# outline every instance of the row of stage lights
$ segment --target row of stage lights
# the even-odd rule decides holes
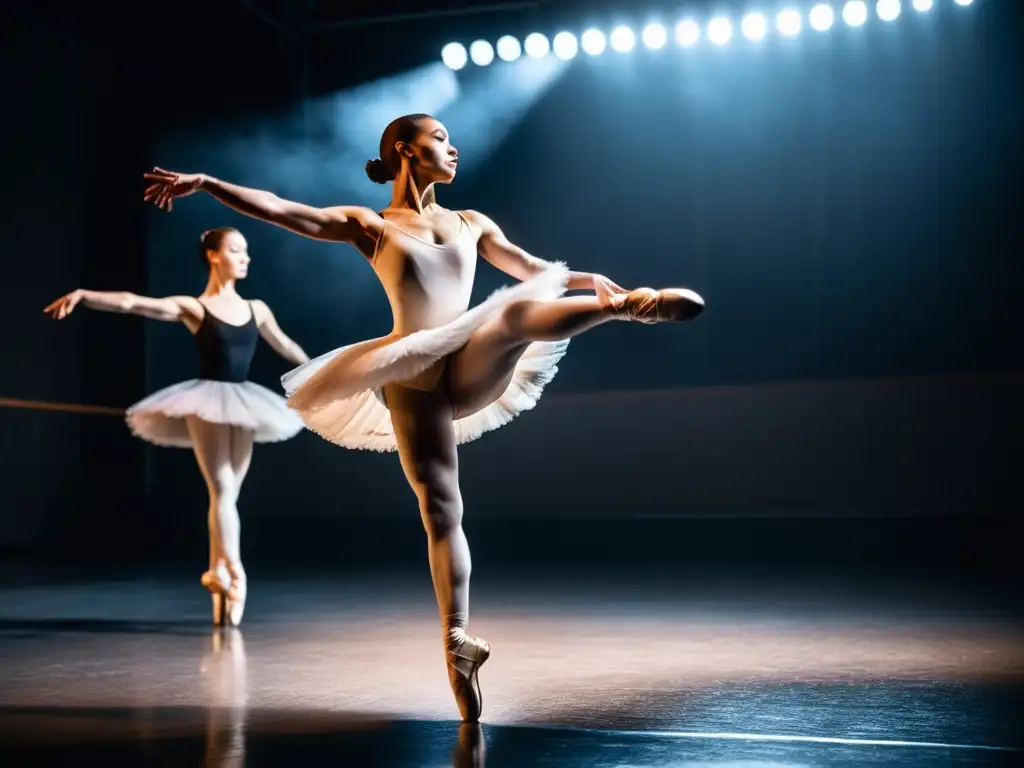
[[[628,26],[618,26],[607,36],[598,29],[588,29],[579,38],[567,31],[560,32],[550,41],[542,33],[532,33],[521,43],[515,36],[507,35],[498,40],[496,46],[485,40],[476,40],[467,49],[460,43],[450,43],[442,49],[442,62],[453,70],[461,70],[471,61],[478,66],[488,66],[497,57],[506,62],[516,61],[523,53],[532,58],[543,58],[552,52],[560,59],[567,60],[575,57],[580,49],[592,56],[600,55],[609,47],[620,54],[632,51],[636,45],[636,34]],[[747,39],[757,43],[768,35],[770,26],[766,16],[757,12],[745,14],[740,23],[740,30]],[[783,9],[774,19],[776,29],[781,36],[795,37],[803,28],[804,18],[797,9]],[[811,28],[820,32],[830,29],[835,22],[836,12],[831,4],[819,3],[811,8],[806,18]],[[733,25],[729,18],[722,16],[711,19],[706,28],[707,40],[718,46],[727,44],[733,37]],[[867,22],[869,14],[868,3],[863,0],[849,0],[842,5],[841,18],[849,27],[859,27]],[[675,42],[682,47],[691,47],[700,42],[702,31],[697,22],[691,19],[684,19],[675,26]],[[641,40],[646,47],[653,50],[662,49],[668,42],[668,31],[663,25],[651,23],[641,31]],[[901,0],[876,0],[874,13],[883,21],[894,21],[902,14]],[[935,0],[909,0],[912,7],[919,12],[931,11]],[[974,0],[952,0],[958,6],[970,6]]]

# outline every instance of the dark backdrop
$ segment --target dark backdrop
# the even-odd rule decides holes
[[[1021,504],[1004,441],[1020,437],[1020,345],[1013,319],[1020,274],[1020,80],[1008,12],[989,2],[953,15],[813,36],[755,51],[742,44],[712,53],[615,56],[575,63],[484,140],[470,130],[486,114],[487,72],[460,72],[461,98],[440,112],[468,157],[479,156],[442,202],[486,210],[525,248],[633,284],[687,283],[706,295],[710,310],[690,328],[606,327],[577,340],[538,409],[462,451],[463,482],[469,513],[477,520],[770,516],[851,517],[876,530],[879,517],[991,519]],[[355,180],[384,123],[357,84],[404,75],[425,63],[461,24],[400,26],[321,38],[311,55],[310,101],[302,103],[302,56],[273,30],[227,3],[198,10],[185,2],[152,18],[50,10],[45,20],[20,18],[3,50],[18,119],[6,121],[5,250],[11,292],[4,309],[9,338],[0,396],[125,406],[155,388],[195,375],[189,339],[183,329],[84,313],[59,326],[40,319],[42,304],[74,286],[172,293],[202,290],[194,255],[199,230],[240,222],[257,258],[246,291],[269,301],[285,327],[313,353],[388,330],[387,305],[370,272],[351,249],[312,244],[192,198],[168,216],[141,207],[138,173],[149,164],[205,171],[314,202],[380,204],[381,190]],[[131,439],[118,419],[3,410],[4,459],[0,545],[101,545],[143,537],[149,550],[202,546],[204,492],[188,452],[148,449]],[[415,515],[395,457],[346,452],[305,433],[288,444],[261,448],[241,499],[252,545],[303,521],[383,521]],[[253,375],[272,389],[286,366],[263,349]],[[188,50],[166,61],[154,53],[154,32]],[[506,280],[482,265],[477,299]],[[358,158],[354,177],[324,163],[333,156]],[[462,31],[491,35],[480,19]],[[377,123],[351,127],[365,112]]]
[[[995,7],[979,7],[852,30],[843,27],[755,47],[740,41],[723,50],[669,51],[578,59],[547,82],[533,63],[459,72],[454,100],[450,72],[396,65],[360,88],[322,68],[316,100],[297,107],[203,123],[162,135],[156,150],[164,166],[205,172],[311,203],[386,205],[388,191],[367,181],[361,170],[391,114],[438,107],[464,160],[456,184],[439,192],[446,205],[477,208],[496,218],[512,239],[539,255],[608,274],[625,285],[691,285],[708,298],[707,312],[689,328],[607,326],[575,340],[538,410],[462,449],[463,488],[473,516],[583,517],[618,513],[696,515],[710,512],[979,514],[996,512],[1021,499],[998,446],[1020,427],[1015,395],[1022,351],[1011,323],[1020,273],[1017,187],[1022,122],[1018,73],[997,63],[1013,54]],[[149,288],[159,294],[202,289],[193,245],[204,228],[230,222],[247,233],[255,260],[245,290],[270,302],[284,326],[313,354],[389,331],[390,308],[371,270],[352,248],[309,241],[246,219],[204,198],[184,201],[174,214],[151,219]],[[245,490],[248,514],[268,518],[408,517],[410,500],[394,457],[348,453],[307,434],[286,445],[261,449]],[[180,328],[149,326],[149,385],[152,389],[194,375],[191,341]],[[184,482],[191,458],[161,451],[155,462],[156,488],[192,499],[202,485]],[[412,24],[361,32],[364,49],[393,51]],[[264,349],[253,374],[272,389],[287,366]],[[482,264],[475,300],[509,279]],[[508,29],[489,19],[491,37]]]

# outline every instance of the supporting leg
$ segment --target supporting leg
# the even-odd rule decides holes
[[[488,658],[490,650],[485,642],[467,635],[471,565],[470,549],[462,526],[463,507],[458,480],[458,460],[452,422],[452,412],[446,397],[436,392],[422,392],[391,385],[385,392],[394,425],[402,466],[411,487],[417,498],[428,543],[428,557],[443,631],[450,681],[463,719],[472,722],[479,720],[482,701],[477,675],[479,667]]]
[[[238,485],[231,457],[231,427],[207,422],[195,417],[188,417],[187,423],[197,462],[207,486],[209,495],[208,525],[210,540],[210,565],[201,582],[213,593],[214,619],[217,623],[232,618],[224,613],[230,587],[232,563],[240,565],[240,522],[237,509]],[[224,583],[226,575],[229,584]],[[221,574],[222,567],[227,573]]]

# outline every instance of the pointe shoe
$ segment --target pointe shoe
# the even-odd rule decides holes
[[[693,319],[704,310],[704,300],[695,292],[687,289],[677,288],[662,289],[657,291],[646,286],[615,297],[611,302],[610,309],[615,316],[627,320],[648,324],[664,322],[683,322]]]
[[[224,586],[216,573],[212,570],[208,570],[201,577],[200,581],[202,586],[207,589],[210,593],[212,601],[212,616],[214,626],[223,626],[225,617],[224,604]]]
[[[455,645],[447,651],[449,679],[463,722],[470,723],[478,723],[482,710],[482,694],[478,677],[479,668],[486,662],[490,655],[490,646],[483,639],[465,636]]]
[[[224,626],[224,620],[225,616],[224,609],[224,599],[223,594],[216,592],[211,592],[213,626],[220,627]]]
[[[245,609],[247,587],[244,580],[238,580],[233,583],[225,597],[225,606],[226,622],[228,626],[239,627],[242,622]]]
[[[213,570],[208,570],[201,578],[201,584],[210,591],[213,605],[213,625],[218,626],[227,626],[236,627],[240,626],[244,614],[246,595],[246,586],[244,581],[231,582],[226,580]]]

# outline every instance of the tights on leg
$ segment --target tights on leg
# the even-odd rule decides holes
[[[605,301],[596,296],[572,296],[549,300],[529,300],[514,302],[495,320],[495,324],[502,327],[507,335],[523,342],[567,340],[596,326],[617,318]]]
[[[417,498],[428,544],[429,563],[446,645],[453,648],[464,637],[468,622],[471,563],[469,545],[462,527],[463,506],[458,481],[458,461],[452,421],[452,412],[446,396],[440,393],[413,390],[398,386],[389,386],[385,391],[396,435],[401,462],[406,478]]]
[[[233,564],[228,566],[233,578],[239,580],[244,586],[246,579],[246,574],[241,559],[240,536],[241,532],[240,517],[237,506],[242,486],[251,463],[254,441],[252,432],[238,427],[231,427],[231,463],[234,474],[235,497],[234,516],[236,523],[234,527],[235,538],[230,547],[238,555]]]
[[[506,389],[518,362],[531,343],[564,341],[615,318],[606,301],[596,296],[574,296],[548,300],[527,300],[510,303],[501,313],[477,329],[466,344],[450,357],[446,382],[450,401],[461,419],[494,402]]]
[[[215,424],[190,416],[187,422],[197,462],[207,486],[209,496],[208,525],[210,540],[210,569],[216,574],[221,566],[225,566],[232,583],[244,583],[245,576],[241,561],[240,544],[240,521],[237,504],[240,481],[236,466],[244,471],[248,466],[245,447],[245,437],[240,442],[237,452],[233,452],[233,428],[226,425]],[[251,441],[247,450],[251,453]]]

